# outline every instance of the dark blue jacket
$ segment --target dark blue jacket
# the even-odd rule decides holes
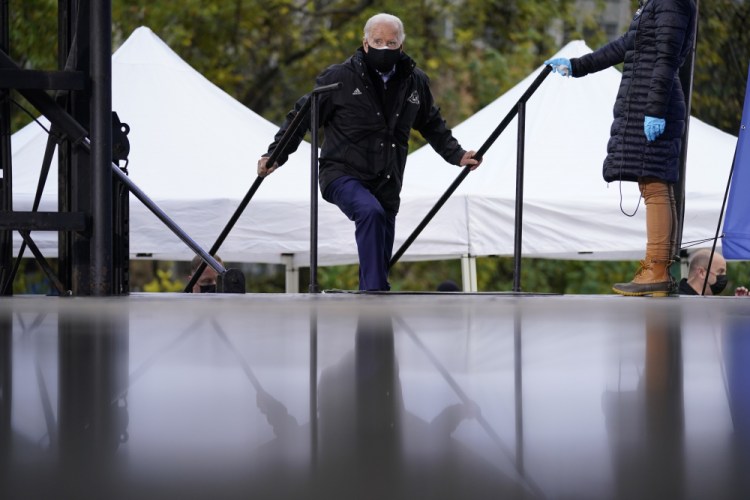
[[[693,28],[696,12],[694,0],[646,0],[636,13],[628,31],[620,38],[583,57],[571,60],[572,76],[579,77],[624,62],[622,78],[614,108],[614,120],[603,169],[604,179],[608,182],[620,180],[635,181],[642,177],[654,177],[673,184],[678,180],[682,137],[686,120],[686,102],[677,72],[693,47]],[[644,132],[644,119],[645,115],[666,119],[665,132],[653,142],[647,142]]]
[[[383,81],[369,71],[361,48],[343,63],[330,66],[317,77],[316,86],[322,86],[342,82],[343,86],[340,90],[322,94],[319,103],[319,123],[324,129],[324,139],[319,160],[320,188],[323,193],[332,180],[344,175],[352,176],[361,180],[378,199],[386,210],[398,212],[400,196],[411,130],[416,129],[447,162],[458,165],[465,152],[447,127],[433,99],[429,86],[429,79],[406,54],[401,54],[396,73],[386,85],[392,88],[385,93]],[[293,118],[309,96],[305,95],[296,103],[269,148],[269,154],[273,151]],[[279,165],[283,164],[300,143],[309,128],[310,119],[306,119],[284,154],[279,159]]]

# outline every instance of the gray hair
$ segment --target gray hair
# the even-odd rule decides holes
[[[385,13],[379,13],[368,19],[364,27],[364,34],[363,32],[364,39],[368,39],[371,31],[374,25],[384,23],[389,23],[397,27],[398,39],[399,43],[402,45],[406,37],[402,21],[397,17],[393,15]]]
[[[203,262],[203,260],[200,255],[195,255],[191,261],[191,275],[194,274]],[[224,264],[223,260],[218,254],[212,255],[216,261],[223,266]]]
[[[690,260],[688,275],[695,275],[700,268],[708,269],[709,262],[711,255],[711,249],[700,249],[693,254]],[[718,251],[714,251],[713,259],[711,265],[713,268],[717,258],[724,258]]]

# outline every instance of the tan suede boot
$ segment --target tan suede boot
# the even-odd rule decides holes
[[[669,295],[674,289],[676,285],[669,272],[669,267],[673,261],[673,249],[676,245],[675,219],[676,215],[675,201],[671,185],[658,179],[650,178],[640,178],[639,183],[639,188],[646,207],[646,219],[647,241],[645,257],[631,282],[627,283],[616,283],[612,289],[618,294],[630,296],[641,296],[645,295],[660,296]]]
[[[665,260],[660,261],[649,259],[640,261],[640,268],[636,273],[632,281],[628,283],[616,283],[612,288],[613,291],[619,294],[627,296],[644,296],[648,295],[658,297],[668,296],[673,291],[673,281],[669,272],[669,267],[673,261]]]

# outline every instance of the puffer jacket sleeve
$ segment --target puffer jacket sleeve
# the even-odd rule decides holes
[[[415,72],[420,100],[420,109],[413,127],[424,137],[434,150],[448,162],[454,165],[459,165],[465,151],[454,137],[451,131],[447,126],[436,105],[429,87],[429,79],[423,72]]]
[[[683,47],[691,23],[692,13],[689,0],[659,0],[654,5],[654,13],[657,27],[656,34],[656,59],[652,71],[645,115],[659,117],[666,117],[674,78],[679,69]]]
[[[628,32],[593,52],[580,58],[575,58],[571,59],[572,77],[580,77],[603,70],[620,63],[624,62],[625,54],[632,34]]]

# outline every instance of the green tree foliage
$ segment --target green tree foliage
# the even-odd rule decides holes
[[[638,267],[637,262],[623,261],[578,261],[522,258],[521,263],[521,292],[564,294],[612,294],[611,286],[615,283],[630,281]],[[461,285],[461,272],[459,260],[450,261],[398,262],[391,271],[390,278],[393,291],[434,291],[442,281],[449,279]],[[514,278],[514,259],[510,257],[485,257],[477,259],[478,291],[483,292],[509,292],[513,290]],[[318,281],[321,289],[339,289],[356,290],[358,286],[358,267],[354,265],[320,268],[318,275]],[[723,295],[732,295],[735,287],[750,285],[750,262],[729,261],[728,266],[728,285]],[[303,274],[301,290],[305,290],[310,274]]]
[[[533,2],[500,0],[420,1],[407,2],[388,0],[382,2],[337,0],[280,0],[270,1],[252,0],[216,1],[184,0],[176,10],[171,3],[144,1],[117,1],[113,2],[114,43],[119,44],[138,26],[146,24],[201,73],[253,110],[276,123],[280,123],[297,98],[312,88],[317,74],[327,66],[342,61],[361,45],[363,25],[367,18],[380,11],[392,12],[404,21],[407,37],[405,49],[432,78],[434,92],[448,124],[456,124],[491,102],[558,49],[555,34],[564,33],[569,37],[580,38],[587,34],[595,41],[603,40],[592,16],[581,18],[575,14],[575,0],[541,0]],[[412,150],[425,142],[414,134]]]
[[[38,294],[43,295],[50,294],[53,288],[46,276],[33,259],[22,259],[19,265],[15,280],[13,282],[13,294]],[[56,273],[57,265],[57,259],[51,259],[49,264]]]
[[[433,79],[433,89],[449,124],[458,123],[495,99],[558,49],[556,35],[563,35],[564,41],[583,37],[592,48],[605,42],[594,15],[582,16],[574,0],[416,0],[412,2],[357,0],[184,0],[177,2],[155,2],[147,0],[112,0],[113,46],[118,47],[138,26],[147,25],[191,65],[230,94],[269,120],[279,123],[297,98],[313,86],[315,76],[326,66],[341,61],[360,45],[364,20],[378,11],[392,12],[404,20],[407,33],[406,50]],[[693,98],[694,115],[731,133],[737,133],[750,57],[750,2],[738,0],[716,0],[700,3],[700,28]],[[57,0],[9,0],[12,57],[24,68],[57,69]],[[29,121],[29,117],[14,116],[14,130]],[[603,9],[605,1],[598,0],[598,6]]]
[[[621,261],[572,261],[523,258],[521,264],[521,288],[523,292],[565,294],[610,294],[612,283],[630,281],[638,263]],[[390,279],[393,291],[434,291],[441,282],[450,279],[460,285],[462,280],[459,260],[446,261],[398,262],[391,271]],[[514,260],[510,257],[485,257],[477,259],[478,291],[483,292],[509,292],[513,290]],[[153,274],[142,280],[134,272],[130,288],[150,292],[181,292],[188,280],[174,277],[186,275],[189,263],[184,263],[182,268],[176,267],[174,262],[161,262],[153,266]],[[283,293],[285,289],[285,275],[283,266],[237,265],[228,262],[227,267],[241,267],[246,279],[246,289],[248,293]],[[48,294],[53,290],[47,279],[32,259],[23,259],[13,287],[13,294]],[[322,267],[318,269],[318,284],[321,290],[337,289],[354,290],[358,289],[358,265],[353,265]],[[732,295],[735,287],[750,285],[750,262],[729,261],[728,266],[728,285],[723,295]],[[300,292],[307,291],[310,281],[309,268],[300,268]],[[56,260],[50,263],[56,268]]]
[[[693,115],[733,135],[738,135],[745,95],[750,58],[750,2],[743,0],[712,0],[700,2],[700,19],[695,69],[692,108]]]
[[[336,0],[215,1],[183,0],[178,9],[166,2],[117,1],[113,3],[114,43],[119,44],[139,25],[149,26],[196,69],[253,110],[278,124],[298,97],[311,89],[316,75],[327,66],[342,61],[361,44],[363,26],[366,19],[379,11],[391,12],[403,19],[407,34],[405,49],[433,79],[434,89],[448,122],[454,123],[467,117],[496,98],[557,49],[554,33],[561,30],[571,37],[580,37],[588,29],[598,41],[601,33],[592,30],[593,17],[582,20],[575,17],[574,0],[542,0],[533,2],[498,0],[435,1],[429,0],[407,2],[388,0],[383,2]]]
[[[166,270],[158,269],[154,278],[151,282],[147,283],[143,286],[144,291],[149,292],[179,292],[183,291],[185,284],[181,280],[173,278],[171,270]]]
[[[10,0],[9,5],[9,32],[10,56],[22,69],[54,70],[58,69],[57,46],[57,0]],[[29,114],[17,107],[11,109],[11,127],[14,132],[31,121],[32,117],[40,114],[16,91],[12,89],[11,94],[12,102],[20,104]]]
[[[11,0],[9,5],[10,43],[10,54],[17,64],[23,68],[55,70],[57,66],[57,0]]]
[[[147,25],[189,63],[213,82],[255,111],[278,123],[298,97],[313,87],[315,75],[324,67],[342,59],[361,37],[361,27],[355,29],[362,14],[373,2],[368,0],[356,1],[243,0],[223,1],[183,0],[179,4],[139,0],[113,2],[113,20],[116,43],[123,40],[138,26]]]

